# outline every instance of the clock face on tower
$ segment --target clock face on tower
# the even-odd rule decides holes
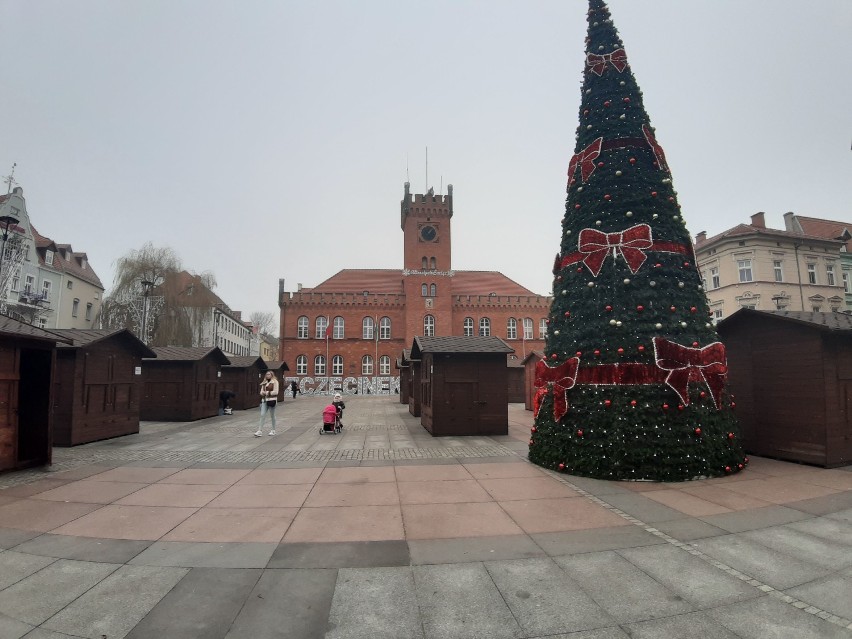
[[[434,225],[425,224],[420,227],[419,232],[419,236],[421,241],[428,242],[433,242],[437,240],[437,230]]]

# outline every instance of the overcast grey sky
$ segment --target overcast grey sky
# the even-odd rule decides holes
[[[402,268],[399,206],[408,165],[414,193],[426,190],[425,147],[429,148],[428,180],[435,190],[454,184],[454,269],[497,270],[539,294],[550,294],[552,260],[558,249],[568,163],[573,151],[583,69],[587,3],[583,0],[331,0],[327,1],[191,0],[3,0],[0,4],[0,175],[7,175],[14,161],[33,223],[40,232],[85,253],[109,290],[116,259],[147,241],[176,250],[188,270],[214,272],[219,294],[234,310],[277,312],[277,278],[285,278],[288,290],[316,285],[342,268]],[[852,221],[852,0],[610,0],[609,5],[670,166],[690,233],[716,233],[766,210],[768,226],[783,228],[782,214],[789,209],[803,215]]]

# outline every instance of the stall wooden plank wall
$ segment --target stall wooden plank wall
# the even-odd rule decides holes
[[[230,401],[230,405],[233,409],[242,410],[259,407],[260,399],[259,389],[262,377],[268,369],[267,363],[258,356],[241,356],[239,357],[230,357],[231,364],[222,367],[222,374],[220,390],[230,390],[236,394]],[[287,390],[282,383],[279,392],[283,399],[283,394]]]
[[[191,421],[217,415],[219,400],[220,368],[230,362],[219,348],[204,348],[154,347],[157,359],[144,359],[142,367],[144,390],[141,406],[141,419],[148,421]]]

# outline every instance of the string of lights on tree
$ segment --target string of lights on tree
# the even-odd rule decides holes
[[[560,250],[554,264],[554,284],[545,357],[536,368],[535,423],[531,432],[529,458],[539,465],[568,473],[608,479],[677,481],[735,473],[748,463],[739,444],[733,398],[726,391],[727,366],[724,347],[718,340],[695,262],[694,251],[662,147],[658,144],[622,43],[604,0],[590,0],[585,70],[575,153],[568,166],[567,197]]]

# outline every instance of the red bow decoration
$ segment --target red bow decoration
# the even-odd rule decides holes
[[[659,168],[664,171],[669,172],[669,170],[663,149],[657,142],[650,128],[647,124],[642,124],[642,130],[646,140],[651,147]]]
[[[570,161],[568,171],[569,183],[573,183],[576,169],[579,163],[581,170],[581,178],[584,183],[588,180],[597,167],[595,161],[601,152],[603,137],[600,137],[580,152],[573,155]]]
[[[544,359],[539,360],[536,365],[534,384],[537,390],[534,400],[534,414],[537,418],[544,396],[548,393],[550,388],[553,388],[554,406],[554,417],[557,421],[563,417],[568,409],[567,391],[574,387],[579,367],[579,357],[573,357],[558,366],[550,367]]]
[[[685,406],[689,404],[688,385],[689,381],[707,383],[717,410],[721,404],[721,397],[727,374],[726,353],[724,345],[719,341],[702,348],[693,348],[674,343],[657,336],[653,340],[656,364],[661,370],[670,371],[665,381],[679,396]]]
[[[609,54],[600,55],[589,53],[587,56],[587,65],[593,73],[599,76],[602,75],[608,63],[612,65],[620,74],[628,65],[626,53],[624,49],[620,48]]]
[[[638,224],[621,232],[611,233],[606,233],[593,229],[583,229],[579,236],[579,252],[585,255],[583,261],[594,275],[598,276],[608,253],[612,250],[614,258],[620,253],[627,263],[632,273],[636,273],[647,258],[644,252],[653,246],[651,227],[646,224]]]

